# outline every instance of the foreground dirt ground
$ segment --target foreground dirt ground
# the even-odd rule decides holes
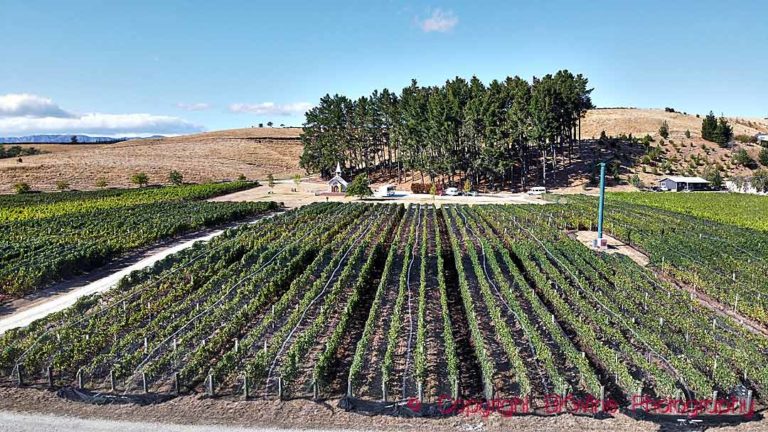
[[[622,414],[602,420],[565,414],[551,417],[520,416],[507,418],[494,413],[486,418],[479,414],[461,415],[443,418],[408,418],[347,412],[338,407],[338,399],[320,403],[305,400],[280,401],[251,400],[247,401],[203,398],[198,396],[183,396],[157,405],[141,406],[131,404],[97,406],[61,399],[54,392],[25,388],[0,388],[0,418],[7,418],[21,425],[52,424],[51,416],[64,416],[71,422],[75,419],[86,419],[97,426],[91,430],[153,430],[165,432],[176,431],[222,430],[221,426],[237,428],[272,428],[301,430],[310,429],[329,429],[385,431],[390,430],[451,431],[516,431],[520,432],[547,431],[614,431],[647,432],[660,430],[659,424],[635,420]],[[727,432],[754,432],[768,430],[768,423],[765,419],[711,430]],[[181,428],[169,425],[187,425],[210,426],[210,428]],[[137,423],[146,423],[143,428],[136,429]]]
[[[297,188],[295,183],[287,180],[279,181],[271,188],[266,185],[211,199],[210,201],[274,201],[282,204],[287,208],[294,208],[315,202],[362,202],[359,198],[353,197],[317,195],[328,190],[327,183],[314,178],[303,179]],[[439,207],[446,204],[545,204],[545,200],[522,193],[500,193],[491,195],[467,196],[438,196],[434,197],[426,194],[412,194],[399,190],[395,196],[385,198],[371,197],[364,202],[433,204]],[[371,189],[376,190],[378,185],[373,185]]]
[[[314,428],[336,428],[356,430],[377,430],[484,431],[554,431],[567,430],[594,431],[655,431],[659,427],[653,423],[636,421],[621,414],[611,419],[602,420],[566,415],[555,417],[518,417],[504,418],[495,414],[485,418],[478,414],[438,419],[408,418],[385,416],[371,416],[343,411],[335,399],[322,404],[304,400],[279,401],[242,401],[209,399],[196,396],[184,396],[161,404],[145,406],[129,405],[99,406],[69,401],[58,397],[52,392],[33,389],[1,388],[0,393],[0,410],[18,413],[29,413],[95,419],[187,425],[224,425],[245,427]],[[760,430],[743,428],[739,431]]]

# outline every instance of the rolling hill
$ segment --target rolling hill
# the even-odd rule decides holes
[[[165,183],[170,170],[179,170],[187,181],[199,182],[233,179],[244,173],[248,178],[263,179],[270,173],[279,178],[286,178],[304,171],[297,164],[303,148],[299,140],[300,128],[246,128],[203,133],[176,137],[139,139],[112,144],[42,144],[36,146],[46,154],[24,157],[21,163],[14,159],[0,159],[0,193],[9,193],[16,182],[27,182],[36,190],[54,190],[57,181],[66,180],[76,189],[93,189],[97,179],[105,179],[110,187],[130,186],[130,176],[141,171],[149,175],[151,183]],[[662,160],[668,161],[675,174],[696,173],[708,164],[719,165],[725,177],[732,175],[748,175],[751,170],[731,163],[731,154],[735,149],[721,148],[700,138],[701,119],[692,114],[670,113],[660,109],[635,109],[612,108],[589,110],[582,122],[582,139],[599,138],[602,131],[611,136],[631,134],[637,138],[649,133],[655,140],[651,145],[661,147]],[[624,154],[622,173],[631,174],[637,173],[646,184],[665,174],[659,170],[660,163],[643,165],[637,150],[626,151],[620,147],[617,152]],[[733,126],[735,134],[753,135],[768,131],[768,119],[732,117],[728,119]],[[669,123],[670,135],[663,145],[657,131],[664,120]],[[760,147],[744,143],[744,147],[755,160]],[[568,177],[578,184],[578,174]],[[686,138],[685,131],[690,131],[691,138]]]
[[[0,159],[0,192],[9,193],[16,182],[27,182],[35,190],[54,190],[57,181],[66,180],[75,189],[94,189],[97,179],[104,179],[110,187],[130,186],[130,176],[138,172],[147,172],[151,183],[166,183],[168,174],[172,170],[178,170],[184,175],[185,181],[198,182],[234,179],[243,174],[250,179],[262,179],[271,172],[277,177],[287,177],[303,171],[297,166],[302,147],[298,137],[300,130],[288,128],[248,128],[205,133],[175,137],[138,139],[112,144],[38,144],[34,146],[47,153],[24,157],[20,163],[15,159]]]

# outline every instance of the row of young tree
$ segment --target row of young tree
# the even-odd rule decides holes
[[[580,145],[580,123],[585,111],[593,107],[586,77],[563,70],[528,82],[520,77],[509,77],[502,81],[495,80],[486,85],[475,76],[468,80],[457,77],[440,86],[421,86],[414,80],[398,94],[386,89],[353,100],[343,95],[324,96],[316,107],[307,112],[301,137],[304,147],[300,165],[309,172],[318,172],[325,178],[329,178],[338,161],[344,166],[345,172],[384,173],[401,181],[409,175],[413,181],[424,181],[461,184],[468,179],[474,185],[485,184],[495,188],[525,186],[527,182],[547,183],[571,163],[575,145]]]

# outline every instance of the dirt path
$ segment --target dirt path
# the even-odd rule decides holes
[[[304,179],[297,188],[294,182],[287,180],[278,180],[272,189],[265,185],[227,195],[217,197],[209,200],[214,202],[223,201],[275,201],[282,204],[287,208],[295,208],[315,202],[331,201],[336,202],[361,202],[357,197],[315,195],[319,193],[327,192],[328,188],[327,184],[313,179]],[[426,194],[415,194],[397,190],[395,196],[385,198],[381,197],[372,197],[365,202],[433,204],[437,207],[446,204],[466,204],[470,205],[481,204],[548,204],[546,200],[528,195],[524,193],[508,193],[486,194],[475,196],[433,196]],[[376,191],[376,184],[371,188]]]
[[[642,267],[646,267],[650,262],[648,257],[636,249],[626,244],[615,238],[604,233],[603,237],[608,240],[608,249],[605,251],[610,254],[616,253],[625,255]],[[597,232],[593,231],[576,231],[570,235],[586,246],[591,248],[594,240],[597,238]]]
[[[232,427],[219,425],[178,425],[144,422],[116,421],[112,420],[90,419],[49,415],[34,415],[9,412],[0,412],[0,432],[12,431],[19,432],[35,432],[39,431],[58,432],[67,432],[71,431],[92,432],[117,431],[122,432],[143,432],[151,430],[158,432],[264,432],[292,431],[321,432],[344,431],[340,429],[302,429]]]
[[[34,295],[10,301],[0,305],[0,334],[14,328],[23,327],[52,313],[60,311],[75,304],[82,297],[103,292],[112,288],[125,276],[131,272],[149,267],[168,256],[188,248],[200,241],[207,241],[223,233],[226,229],[222,228],[214,230],[204,230],[196,233],[192,233],[164,243],[156,247],[124,256],[113,263],[89,273],[83,276],[59,283]],[[227,224],[227,228],[255,222],[264,216],[242,222]]]
[[[496,414],[485,417],[478,413],[441,418],[411,418],[382,415],[367,415],[344,411],[338,407],[339,400],[330,400],[323,404],[301,399],[281,401],[217,399],[188,396],[178,397],[164,403],[145,406],[132,405],[91,405],[59,398],[52,392],[23,388],[0,388],[0,432],[13,431],[57,431],[182,432],[220,431],[225,432],[284,430],[411,431],[449,432],[482,431],[526,432],[587,431],[618,431],[649,432],[659,430],[658,424],[634,420],[619,413],[614,418],[603,420],[567,415],[552,417],[520,416],[506,418]],[[765,421],[740,425],[736,430],[742,432],[764,430]]]

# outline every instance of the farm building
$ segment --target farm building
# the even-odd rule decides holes
[[[709,189],[709,182],[702,178],[696,177],[671,176],[661,179],[659,182],[660,189],[664,191],[700,191]]]
[[[764,145],[768,145],[768,133],[760,133],[762,134],[757,134],[756,136],[758,144]]]
[[[329,192],[334,193],[342,193],[346,191],[348,184],[341,176],[341,170],[340,165],[338,162],[337,165],[335,175],[328,183],[329,187]]]

